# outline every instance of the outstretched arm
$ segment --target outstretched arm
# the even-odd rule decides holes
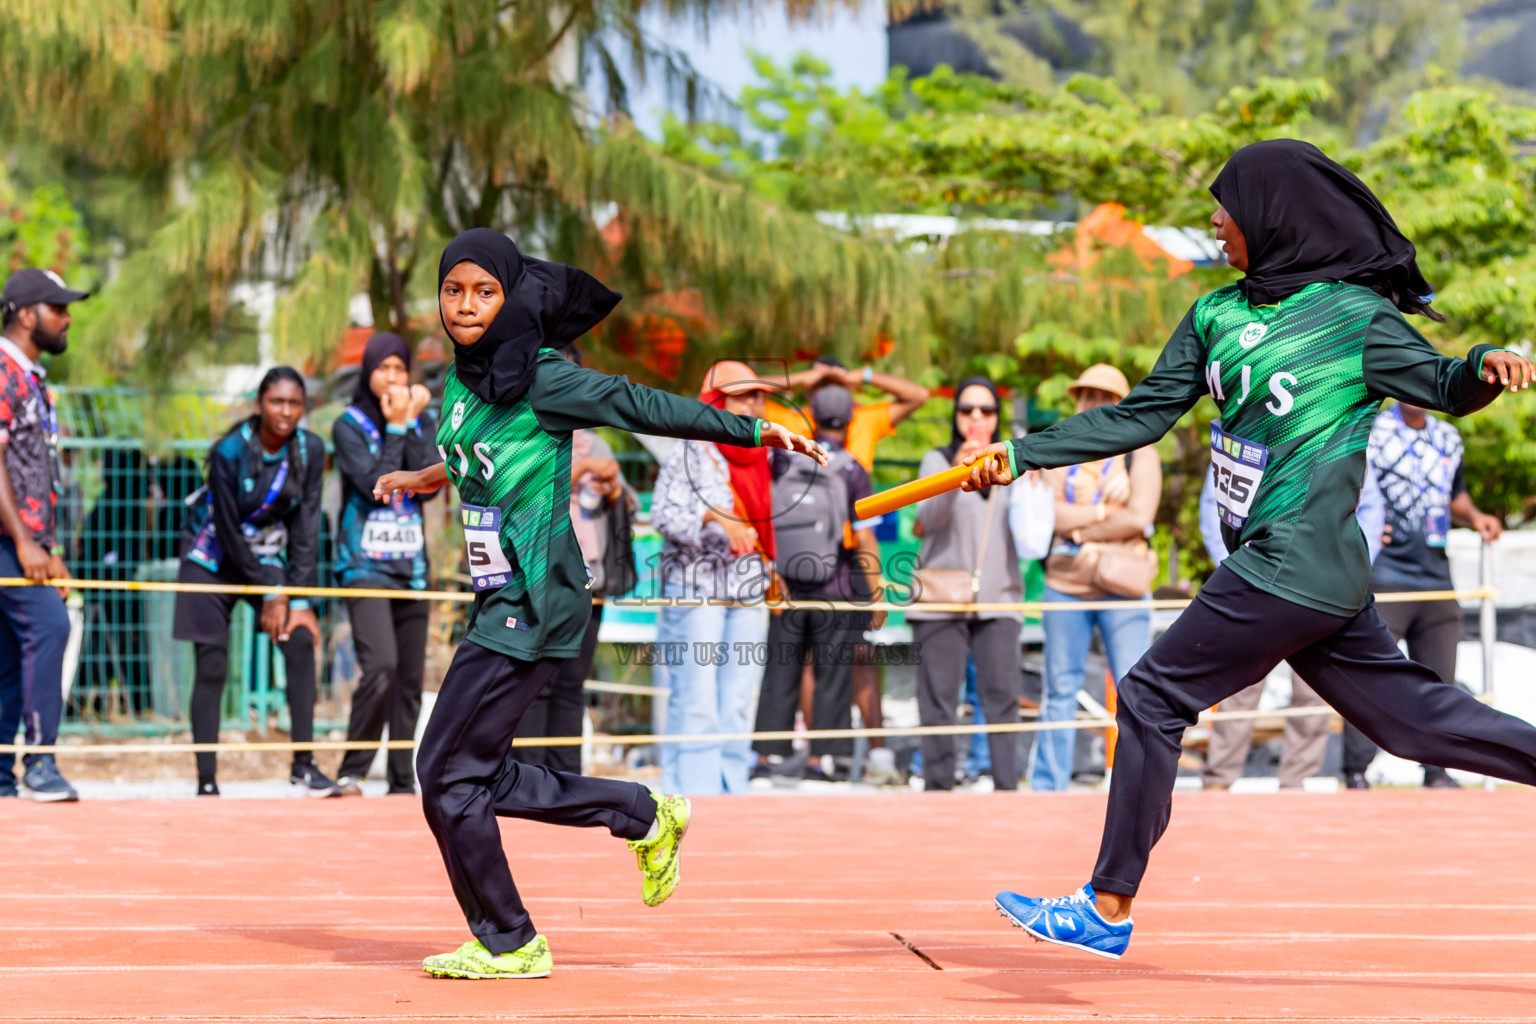
[[[996,483],[1007,484],[1024,471],[1072,465],[1124,454],[1157,442],[1208,390],[1204,374],[1205,350],[1194,323],[1193,307],[1176,329],[1151,372],[1118,404],[1101,406],[1067,418],[1038,433],[989,446],[965,460],[976,468],[963,489],[974,490]]]
[[[1373,319],[1366,336],[1363,357],[1363,373],[1366,386],[1374,395],[1389,397],[1456,416],[1467,415],[1491,403],[1505,386],[1514,391],[1529,387],[1533,377],[1532,365],[1520,356],[1491,345],[1475,345],[1465,359],[1443,356],[1397,311],[1383,306]]]
[[[564,432],[603,424],[634,432],[729,444],[741,447],[778,447],[811,455],[826,464],[816,444],[772,422],[728,413],[701,402],[631,382],[626,378],[579,367],[557,356],[541,358],[529,400],[542,428],[551,432]]]

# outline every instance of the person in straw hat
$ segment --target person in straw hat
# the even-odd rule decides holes
[[[1116,680],[1121,680],[1146,650],[1150,639],[1150,612],[1145,603],[1147,592],[1143,586],[1123,586],[1117,578],[1104,578],[1104,553],[1113,558],[1146,550],[1145,535],[1157,511],[1162,485],[1161,466],[1155,449],[1146,446],[1130,454],[1047,470],[1044,475],[1056,496],[1056,532],[1046,565],[1045,601],[1054,603],[1117,602],[1124,608],[1044,611],[1045,675],[1041,714],[1042,721],[1068,721],[1075,718],[1090,645],[1096,628]],[[1043,791],[1066,791],[1073,775],[1077,730],[1063,729],[1041,732],[1035,743],[1029,777],[1031,787]],[[1068,386],[1079,413],[1120,402],[1131,390],[1123,372],[1102,362],[1088,368]],[[1130,582],[1140,585],[1142,575]]]

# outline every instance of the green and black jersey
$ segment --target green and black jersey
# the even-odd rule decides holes
[[[1222,414],[1211,439],[1222,501],[1223,534],[1232,555],[1224,564],[1253,586],[1307,607],[1337,615],[1352,615],[1367,605],[1370,567],[1365,540],[1355,520],[1371,424],[1382,400],[1389,397],[1456,415],[1467,415],[1494,400],[1501,387],[1480,381],[1481,359],[1495,346],[1475,346],[1466,360],[1440,356],[1389,301],[1364,286],[1319,282],[1273,305],[1253,307],[1234,284],[1201,297],[1183,319],[1150,374],[1118,405],[1100,407],[1010,443],[1013,472],[1083,463],[1132,451],[1160,439],[1204,394],[1211,394]]]
[[[574,365],[553,349],[540,350],[533,387],[522,398],[507,404],[485,403],[462,384],[451,369],[447,376],[437,443],[460,498],[471,571],[479,594],[472,612],[468,640],[521,660],[577,655],[592,608],[587,570],[568,517],[573,430],[602,425],[633,431],[743,446],[760,445],[759,421]]]

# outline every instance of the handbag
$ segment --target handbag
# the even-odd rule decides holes
[[[1093,568],[1093,582],[1098,588],[1116,596],[1138,598],[1147,596],[1160,568],[1158,556],[1143,539],[1118,542],[1103,542],[1093,545],[1098,549]]]
[[[1001,487],[994,484],[987,498],[982,540],[979,545],[975,568],[971,571],[947,568],[920,568],[913,570],[911,578],[917,607],[924,603],[974,603],[979,592],[982,569],[993,528],[993,507]]]

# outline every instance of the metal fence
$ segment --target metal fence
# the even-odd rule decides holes
[[[144,391],[60,387],[58,393],[63,471],[59,509],[60,538],[71,573],[80,579],[170,581],[176,577],[178,537],[188,510],[186,499],[202,485],[206,451],[232,420],[227,406],[200,394],[153,395]],[[131,734],[183,728],[194,674],[193,647],[171,639],[175,594],[77,590],[69,600],[73,629],[66,672],[73,670],[66,712],[65,730]],[[273,658],[270,640],[256,629],[253,611],[242,602],[230,622],[230,676],[223,709],[226,723],[263,730],[274,712],[280,729],[286,727],[282,658]],[[322,695],[328,695],[337,660],[334,611],[323,601],[318,603],[322,630]],[[331,586],[330,523],[323,522],[320,585]],[[155,424],[155,440],[144,439],[151,419]]]

